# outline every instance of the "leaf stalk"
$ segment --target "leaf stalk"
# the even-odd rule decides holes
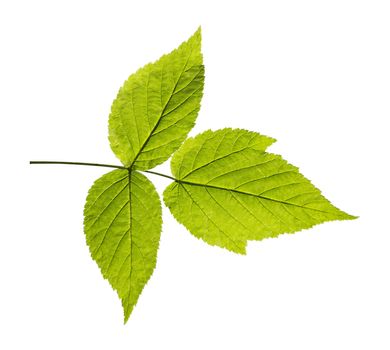
[[[33,164],[49,164],[70,165],[74,165],[91,166],[104,167],[122,169],[126,170],[131,171],[131,167],[127,168],[127,167],[115,165],[105,164],[96,163],[76,162],[55,161],[31,161],[28,163]],[[176,179],[168,175],[152,171],[146,170],[140,172],[143,172],[148,173],[173,180],[174,181],[179,181]]]

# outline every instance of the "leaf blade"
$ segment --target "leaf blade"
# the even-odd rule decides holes
[[[150,169],[168,159],[184,140],[194,124],[200,107],[200,102],[203,94],[204,76],[203,58],[201,52],[201,32],[199,28],[190,39],[183,43],[169,54],[163,56],[156,62],[148,64],[129,77],[120,90],[112,105],[109,121],[109,139],[112,150],[125,166],[143,170]]]
[[[275,140],[258,134],[238,129],[222,129],[214,132],[207,131],[185,142],[172,158],[171,166],[172,172],[177,181],[169,186],[164,192],[164,200],[176,219],[181,223],[194,235],[212,245],[217,245],[237,253],[245,254],[247,240],[259,240],[285,233],[292,233],[326,221],[352,219],[354,218],[335,207],[293,166],[277,155],[265,152],[266,148]]]
[[[125,322],[127,321],[145,285],[151,276],[155,267],[161,229],[161,205],[157,194],[151,182],[142,174],[125,170],[114,170],[95,181],[88,194],[84,210],[84,230],[91,255],[98,265],[104,278],[107,279],[122,301]]]

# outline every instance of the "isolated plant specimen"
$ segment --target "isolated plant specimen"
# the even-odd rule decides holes
[[[92,258],[96,261],[103,275],[117,292],[122,302],[126,322],[155,267],[162,225],[160,200],[154,186],[141,172],[163,176],[173,181],[164,191],[164,201],[175,218],[195,236],[210,244],[225,248],[236,253],[245,254],[247,240],[259,240],[285,233],[292,233],[326,221],[351,219],[356,218],[336,208],[292,165],[279,156],[265,151],[276,140],[255,132],[227,128],[215,131],[208,130],[192,138],[185,140],[194,123],[200,108],[204,82],[204,69],[201,48],[201,32],[199,28],[192,37],[170,53],[161,57],[158,61],[148,64],[129,77],[122,87],[113,103],[109,120],[109,139],[112,150],[122,163],[122,166],[88,163],[33,161],[32,164],[49,163],[92,165],[118,168],[98,178],[89,190],[84,211],[84,230]],[[150,170],[168,159],[173,154],[171,164],[172,176],[158,173]]]

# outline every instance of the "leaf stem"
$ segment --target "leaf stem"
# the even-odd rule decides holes
[[[173,177],[167,175],[152,171],[144,170],[145,171],[141,171],[143,172],[152,174],[167,178],[168,178],[174,181],[179,181]]]
[[[107,167],[111,168],[124,169],[130,171],[130,168],[127,168],[123,166],[104,164],[95,163],[75,162],[55,161],[31,161],[28,163],[33,164],[47,164],[78,165],[88,166]],[[141,172],[143,172],[152,174],[170,179],[174,181],[178,181],[178,180],[171,176],[152,171],[146,170],[145,170]]]
[[[103,164],[94,163],[76,162],[71,162],[53,161],[30,161],[30,164],[56,164],[75,165],[93,166],[104,167],[114,168],[123,169],[127,169],[126,167],[122,166],[113,165]]]

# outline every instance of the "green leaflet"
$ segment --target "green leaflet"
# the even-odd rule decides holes
[[[168,186],[164,193],[164,200],[174,217],[193,234],[211,245],[217,245],[238,253],[245,254],[247,241],[274,237],[282,233],[292,233],[326,221],[353,219],[353,217],[336,208],[294,167],[277,155],[265,152],[266,147],[271,144],[274,140],[256,133],[238,129],[223,129],[214,132],[207,131],[193,138],[188,139],[174,155],[171,164],[172,172],[177,181]]]
[[[191,38],[169,54],[163,56],[156,62],[148,64],[129,77],[122,87],[113,103],[109,120],[109,139],[112,150],[125,166],[141,170],[150,169],[168,159],[184,140],[194,124],[199,110],[203,91],[204,77],[204,69],[201,51],[201,32],[199,28]]]
[[[115,170],[98,178],[89,191],[84,211],[84,230],[92,258],[96,261],[103,275],[117,292],[122,301],[125,322],[127,321],[132,310],[135,305],[142,290],[152,274],[156,264],[156,259],[162,225],[160,200],[152,183],[143,175],[137,172],[130,172],[126,170]]]

